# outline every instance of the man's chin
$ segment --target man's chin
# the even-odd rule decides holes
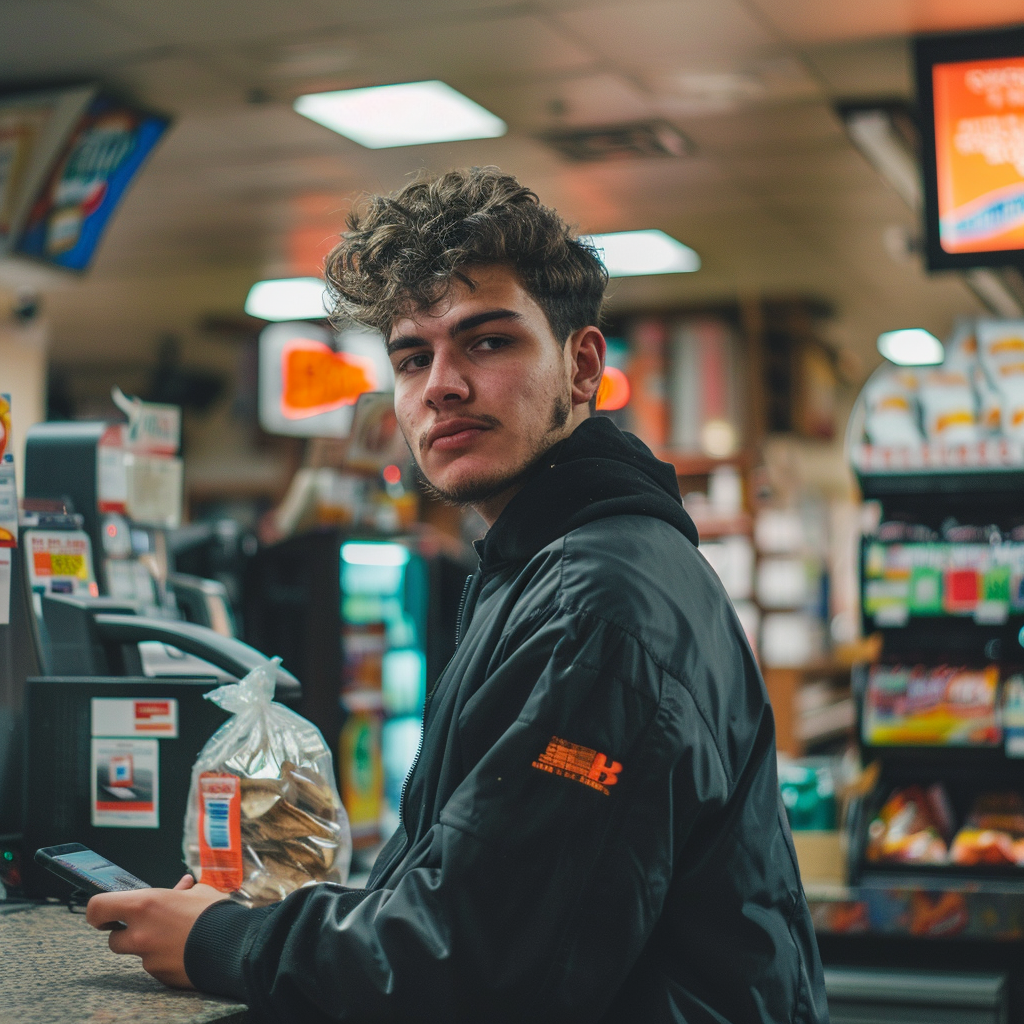
[[[417,462],[416,468],[421,485],[428,496],[450,505],[462,507],[485,504],[501,496],[521,482],[537,460],[531,460],[524,465],[512,468],[504,467],[497,473],[490,467],[479,466],[473,467],[468,466],[460,467],[463,472],[451,471],[457,467],[448,467],[448,472],[436,472],[431,480]]]
[[[453,482],[443,482],[440,486],[432,482],[420,470],[419,475],[422,486],[427,495],[452,506],[465,507],[486,503],[498,497],[514,486],[521,477],[522,473],[487,479],[472,478]]]

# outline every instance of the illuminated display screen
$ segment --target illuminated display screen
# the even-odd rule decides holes
[[[344,352],[335,352],[323,342],[300,338],[287,342],[282,353],[282,382],[281,411],[284,416],[291,419],[305,418],[332,411],[347,405],[353,405],[361,394],[377,389],[377,374],[372,361],[364,357]]]
[[[947,253],[1024,249],[1024,57],[935,65],[932,70],[933,78],[940,244]]]
[[[918,84],[922,131],[927,251],[930,270],[1020,263],[1024,257],[1024,30],[1009,31],[922,38],[916,42]]]

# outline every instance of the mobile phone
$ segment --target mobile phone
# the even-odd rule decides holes
[[[84,845],[73,843],[38,849],[34,856],[35,861],[89,896],[110,892],[150,888],[148,884]]]

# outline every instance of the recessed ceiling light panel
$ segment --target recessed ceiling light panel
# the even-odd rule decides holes
[[[297,112],[368,148],[374,149],[442,142],[501,137],[508,128],[502,120],[443,82],[437,80],[303,95],[295,101],[294,108]]]
[[[270,321],[322,319],[327,316],[327,299],[324,282],[317,278],[275,279],[258,282],[252,286],[245,302],[245,312],[251,316]]]
[[[877,340],[877,347],[880,354],[894,364],[903,366],[934,365],[944,362],[944,349],[940,340],[924,329],[914,328],[898,330],[882,333]]]
[[[642,276],[675,273],[695,272],[701,268],[700,256],[693,250],[660,230],[639,230],[589,236],[580,238],[596,248],[611,277]]]

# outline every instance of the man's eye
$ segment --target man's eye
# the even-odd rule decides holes
[[[409,357],[401,362],[398,367],[398,372],[407,372],[410,370],[425,368],[429,363],[429,355],[425,353],[421,353]]]
[[[478,341],[475,347],[483,347],[488,350],[495,350],[506,346],[511,343],[509,338],[498,336],[486,336]]]

